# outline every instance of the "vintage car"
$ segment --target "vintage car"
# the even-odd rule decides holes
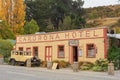
[[[31,66],[32,65],[40,66],[41,60],[36,56],[32,56],[31,52],[23,51],[12,50],[11,52],[11,56],[9,60],[9,62],[11,65],[22,64],[26,65],[28,60],[32,61],[31,62]]]

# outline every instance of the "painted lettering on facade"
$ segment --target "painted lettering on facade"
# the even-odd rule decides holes
[[[65,40],[76,39],[82,39],[91,38],[95,38],[104,37],[104,28],[99,28],[101,29],[97,28],[99,29],[85,30],[77,30],[65,31],[53,33],[40,34],[26,35],[21,36],[17,36],[17,43],[31,42],[35,42],[50,41]]]

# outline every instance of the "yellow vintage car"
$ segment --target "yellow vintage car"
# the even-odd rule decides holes
[[[12,50],[11,52],[11,56],[9,60],[9,62],[11,65],[22,64],[26,65],[27,64],[27,60],[31,60],[31,65],[41,66],[40,65],[41,60],[39,59],[37,58],[39,57],[33,56],[32,56],[31,52],[23,51]]]

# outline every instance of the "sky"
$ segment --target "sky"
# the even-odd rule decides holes
[[[83,0],[84,2],[84,3],[83,7],[86,8],[92,7],[103,6],[112,5],[116,4],[120,4],[120,1],[116,0]]]

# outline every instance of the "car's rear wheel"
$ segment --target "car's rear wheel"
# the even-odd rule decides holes
[[[14,66],[16,62],[13,58],[10,62],[10,64]]]

